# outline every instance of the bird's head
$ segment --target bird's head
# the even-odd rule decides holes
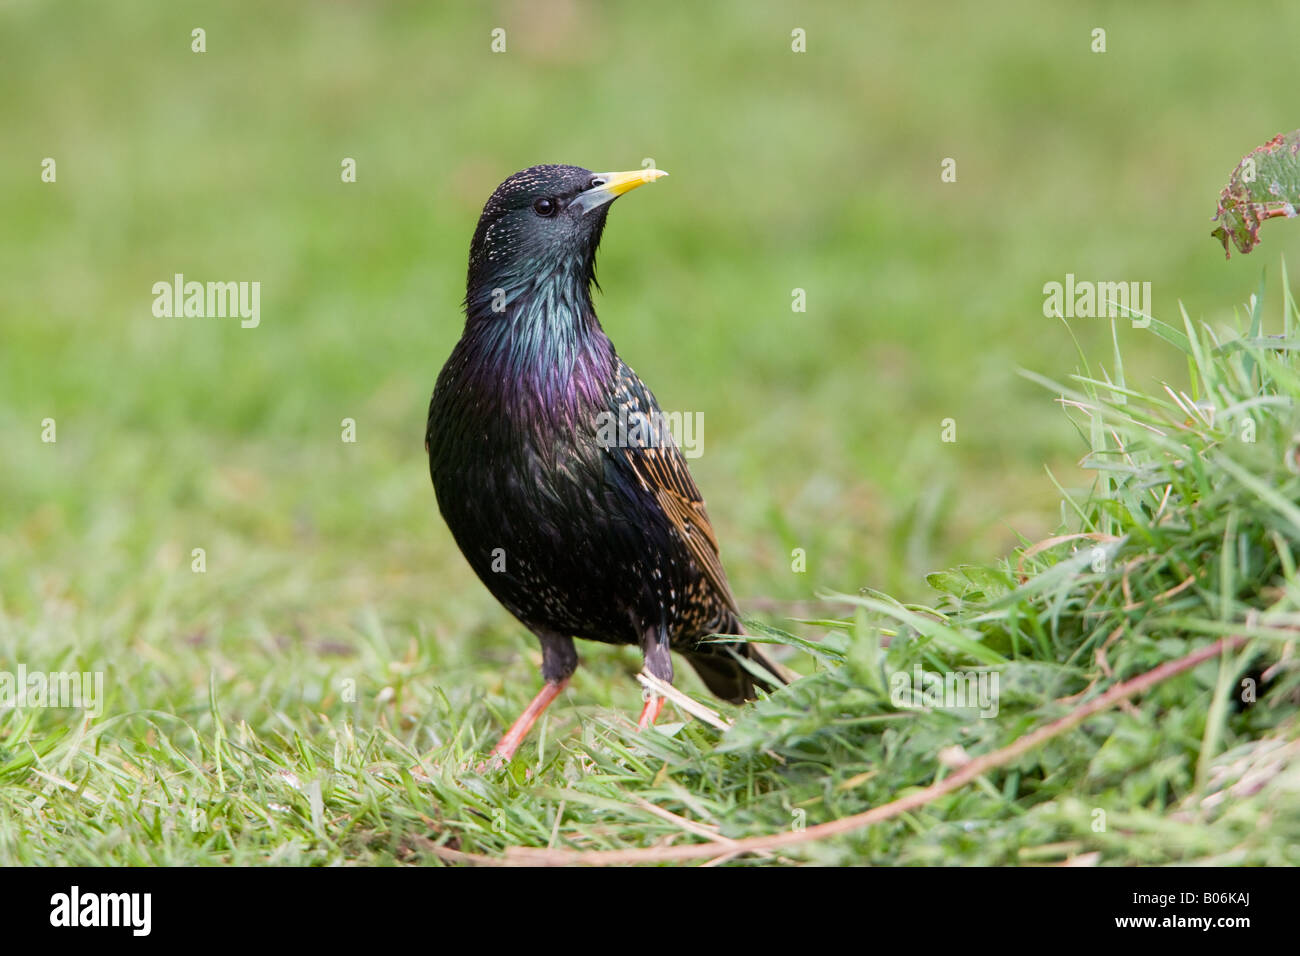
[[[660,169],[649,169],[612,173],[595,173],[580,167],[564,165],[537,165],[514,174],[499,185],[485,204],[471,244],[468,280],[468,303],[473,311],[476,297],[490,294],[493,287],[515,287],[552,276],[569,277],[585,289],[594,278],[595,253],[601,237],[610,203],[624,193],[668,174]]]

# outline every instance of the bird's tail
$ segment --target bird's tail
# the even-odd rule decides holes
[[[701,644],[686,657],[711,692],[720,698],[736,704],[756,699],[755,686],[769,693],[788,682],[781,669],[768,660],[753,643],[740,642]],[[771,677],[765,678],[754,675],[741,661],[742,658],[754,663]],[[737,620],[734,630],[729,629],[726,633],[744,633]]]

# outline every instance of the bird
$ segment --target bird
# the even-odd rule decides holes
[[[755,686],[772,693],[785,676],[748,641],[707,640],[716,635],[745,635],[702,497],[655,397],[617,352],[600,324],[593,303],[596,255],[611,205],[618,197],[668,174],[657,168],[599,174],[575,165],[539,164],[511,175],[494,190],[483,208],[470,244],[462,335],[436,380],[427,417],[425,443],[438,509],[465,559],[490,593],[541,642],[543,687],[491,752],[508,763],[542,712],[562,693],[579,663],[573,639],[640,646],[646,672],[667,683],[673,680],[673,650],[689,661],[713,695],[734,703],[755,699]],[[648,692],[638,723],[641,730],[655,724],[664,698]]]

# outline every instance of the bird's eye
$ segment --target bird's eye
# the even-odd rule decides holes
[[[534,211],[540,216],[547,217],[554,215],[557,210],[557,204],[552,200],[548,198],[540,198],[534,201],[533,206]]]
[[[606,184],[606,180],[601,177],[593,177],[589,182],[587,188],[592,189],[598,188]]]

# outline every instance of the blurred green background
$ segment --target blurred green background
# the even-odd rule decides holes
[[[400,644],[483,667],[485,646],[507,661],[533,645],[469,573],[437,514],[421,441],[430,388],[460,329],[466,251],[482,202],[508,173],[542,161],[624,170],[651,158],[672,177],[617,204],[601,249],[599,313],[609,334],[667,408],[704,414],[704,456],[694,462],[742,609],[777,621],[813,613],[817,591],[879,587],[905,598],[925,597],[924,572],[997,554],[1053,531],[1060,517],[1046,464],[1068,485],[1086,486],[1079,439],[1049,394],[1016,375],[1021,366],[1061,379],[1078,365],[1069,329],[1042,314],[1043,283],[1077,277],[1152,282],[1156,315],[1177,324],[1179,299],[1194,318],[1223,319],[1300,246],[1300,229],[1266,228],[1260,252],[1228,261],[1208,233],[1217,194],[1244,151],[1300,123],[1295,97],[1300,6],[1257,4],[1247,27],[1216,4],[573,3],[0,3],[0,618],[7,656],[93,640],[158,668],[182,695],[207,685],[207,666],[247,668],[248,648],[346,649],[373,621]],[[153,317],[151,285],[178,272],[193,280],[260,280],[261,327],[241,330],[236,319]],[[1130,382],[1182,376],[1168,349],[1120,322]],[[1107,362],[1109,322],[1081,319],[1071,324],[1089,357]],[[342,158],[356,158],[358,182],[340,182]],[[57,160],[57,183],[40,182],[42,158]],[[340,441],[340,421],[357,420],[357,444]],[[943,158],[957,160],[957,183],[940,182]],[[39,440],[44,418],[57,420],[57,444]],[[791,549],[806,549],[807,573],[791,572]],[[206,549],[207,574],[192,574],[190,553]],[[206,29],[206,53],[191,53],[192,28]],[[491,53],[491,30],[505,28],[507,52]],[[790,51],[794,27],[807,31],[807,53]],[[945,417],[957,420],[957,442],[939,441]],[[1105,28],[1107,52],[1091,53],[1093,28]],[[807,312],[791,312],[793,288],[806,289]],[[178,640],[207,651],[175,657]]]

